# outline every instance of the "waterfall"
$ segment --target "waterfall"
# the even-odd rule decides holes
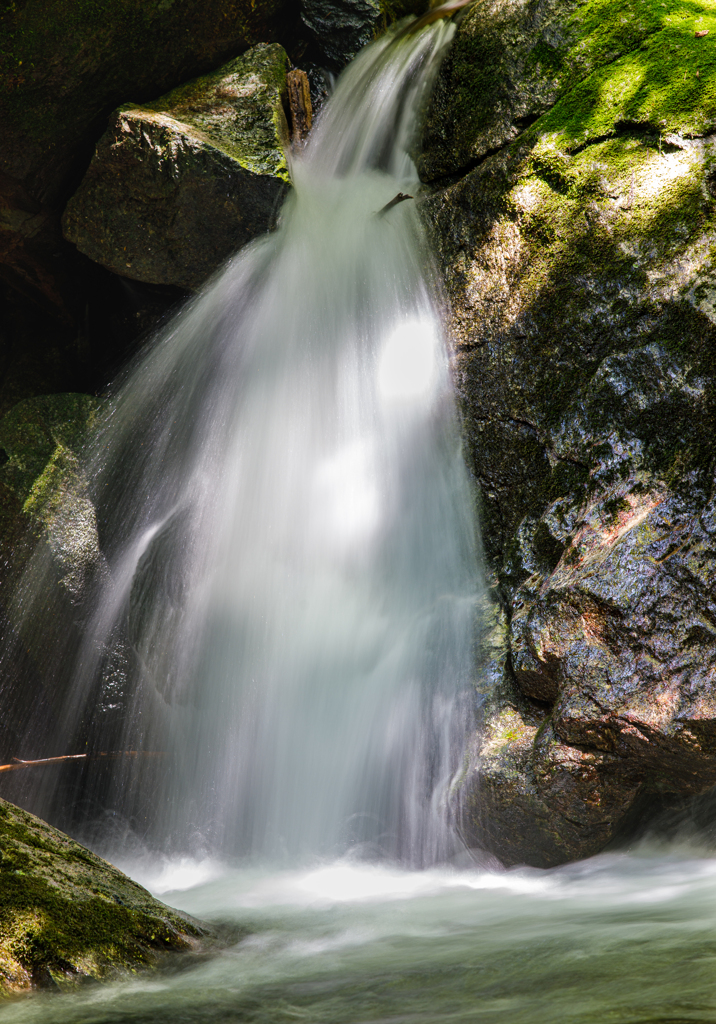
[[[140,755],[86,768],[71,784],[47,770],[23,777],[25,803],[61,822],[70,805],[87,820],[119,820],[154,844],[178,850],[202,844],[242,857],[293,858],[356,851],[422,866],[448,856],[453,844],[448,813],[450,781],[459,769],[470,706],[472,640],[479,578],[471,488],[464,468],[437,285],[413,200],[382,210],[400,191],[414,196],[418,181],[410,155],[418,115],[453,27],[442,21],[413,36],[383,38],[363,52],[342,76],[306,147],[292,158],[293,188],[275,231],[240,251],[143,351],[117,383],[86,453],[86,474],[99,517],[105,563],[77,642],[56,640],[55,662],[62,665],[61,700],[44,737],[49,753],[135,749]],[[42,568],[36,559],[24,604],[41,623]]]

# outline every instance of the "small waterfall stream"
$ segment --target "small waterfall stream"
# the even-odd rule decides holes
[[[101,521],[107,571],[73,666],[53,748],[136,749],[152,756],[118,761],[100,793],[89,770],[73,799],[129,824],[154,845],[181,850],[206,847],[234,855],[283,859],[355,850],[419,865],[435,863],[453,850],[447,799],[469,721],[471,647],[478,580],[471,493],[463,464],[436,286],[414,201],[405,201],[381,212],[399,191],[413,195],[419,183],[409,154],[421,106],[453,27],[441,22],[417,35],[374,43],[344,73],[307,146],[291,163],[295,188],[282,211],[279,229],[240,252],[139,358],[119,384],[88,452],[87,473]],[[33,798],[53,814],[62,796],[50,790]]]

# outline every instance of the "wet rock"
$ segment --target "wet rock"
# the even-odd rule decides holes
[[[467,14],[443,69],[427,131],[423,175],[449,182],[422,202],[448,286],[468,459],[480,486],[483,539],[495,600],[505,620],[504,652],[486,699],[484,732],[477,736],[461,798],[462,829],[469,841],[512,863],[550,865],[597,852],[614,838],[636,806],[680,800],[716,785],[716,639],[713,433],[716,426],[714,276],[716,208],[710,186],[716,154],[714,91],[716,53],[695,50],[694,20],[713,18],[705,3],[690,13],[658,3],[524,4],[500,0]],[[494,66],[476,57],[500,39],[503,47]]]
[[[328,64],[335,70],[340,70],[356,55],[359,50],[374,38],[383,20],[380,0],[302,0],[301,13],[302,21],[313,35]]]
[[[221,62],[257,43],[275,41],[281,32],[290,33],[295,7],[281,0],[258,0],[228,4],[213,0],[200,5],[184,0],[168,4],[160,0],[111,2],[98,7],[57,0],[28,0],[7,9],[3,15],[3,37],[7,42],[0,55],[0,74],[5,85],[0,102],[0,121],[4,125],[0,170],[25,186],[36,201],[49,202],[75,172],[79,146],[86,145],[102,118],[129,95],[142,100],[161,94],[176,83],[213,69]]]
[[[18,993],[36,988],[67,988],[85,979],[102,979],[160,965],[170,952],[194,950],[213,935],[206,926],[164,905],[113,866],[35,816],[0,799],[0,994]]]
[[[78,456],[87,430],[95,417],[98,401],[89,395],[43,395],[18,403],[0,422],[0,450],[4,453],[0,469],[0,484],[7,498],[3,503],[2,533],[6,542],[18,549],[20,535],[29,532],[43,536],[55,567],[59,584],[72,602],[81,600],[90,581],[100,568],[100,553],[95,510],[88,496]],[[12,558],[16,572],[20,558]]]
[[[95,261],[129,279],[196,289],[237,248],[272,227],[289,182],[284,148],[289,142],[283,103],[289,59],[278,44],[259,45],[212,74],[192,82],[143,107],[124,106],[117,111],[99,144],[82,184],[67,206],[63,219],[64,236]]]

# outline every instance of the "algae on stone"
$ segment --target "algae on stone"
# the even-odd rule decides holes
[[[140,106],[123,105],[115,114],[101,140],[85,177],[63,215],[63,234],[84,253],[123,277],[196,289],[224,260],[249,240],[273,227],[289,182],[285,150],[288,144],[288,131],[283,107],[289,58],[278,44],[259,45],[209,75],[179,87],[156,101]]]
[[[72,600],[80,600],[91,577],[100,569],[100,556],[95,509],[89,498],[78,457],[85,435],[96,414],[98,400],[86,395],[46,395],[19,402],[0,422],[0,448],[5,454],[5,462],[0,468],[0,483],[20,504],[21,513],[31,532],[44,537],[57,570],[60,585]],[[14,539],[18,534],[12,523],[7,523],[8,532]]]

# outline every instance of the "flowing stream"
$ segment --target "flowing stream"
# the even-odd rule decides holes
[[[117,761],[110,772],[86,771],[73,789],[44,780],[25,796],[34,809],[61,816],[63,806],[81,807],[80,825],[115,862],[173,906],[233,928],[233,941],[217,956],[187,956],[166,973],[3,1005],[0,1022],[75,1024],[122,1022],[326,1022],[449,1022],[673,1024],[716,1021],[716,861],[701,850],[644,847],[551,871],[477,866],[456,844],[450,824],[450,794],[470,726],[471,651],[480,580],[470,489],[462,462],[436,285],[413,201],[384,206],[417,185],[409,153],[417,116],[451,28],[442,22],[415,37],[375,43],[345,72],[306,150],[292,162],[295,189],[282,212],[280,229],[241,252],[156,340],[121,381],[89,452],[88,471],[102,526],[106,567],[81,644],[69,650],[68,690],[53,736],[69,753],[84,743],[157,755]]]
[[[656,1024],[712,1023],[716,1018],[716,861],[694,850],[645,850],[605,856],[556,870],[521,869],[507,872],[438,868],[416,871],[342,860],[293,871],[230,870],[210,861],[126,862],[124,866],[168,902],[201,917],[233,923],[241,932],[232,946],[214,958],[184,958],[179,971],[93,987],[68,995],[40,995],[0,1008],[0,1021],[10,1024],[289,1024],[297,1021],[312,1024]]]

